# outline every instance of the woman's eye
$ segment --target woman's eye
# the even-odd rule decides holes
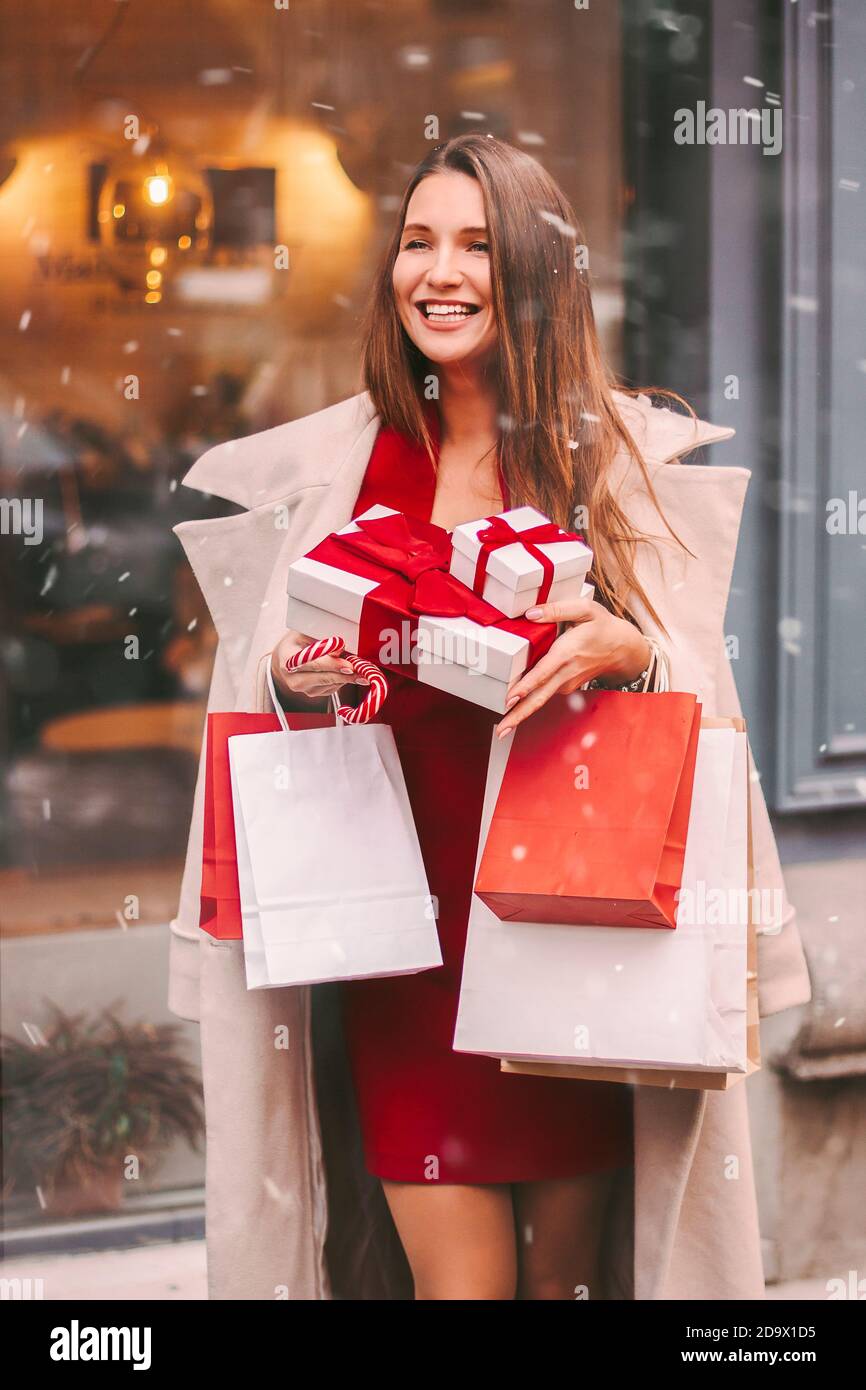
[[[403,244],[402,249],[404,252],[419,247],[428,249],[429,245],[424,239],[414,238]],[[489,244],[485,241],[477,241],[470,244],[466,249],[471,250],[478,249],[484,253],[489,252]]]

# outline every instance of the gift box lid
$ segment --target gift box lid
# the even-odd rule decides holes
[[[540,584],[543,577],[543,570],[539,561],[518,542],[490,551],[486,572],[515,590],[530,589]],[[537,547],[554,561],[556,580],[586,574],[592,563],[592,551],[576,535],[568,541],[543,544]],[[455,527],[452,533],[453,548],[475,563],[480,550],[478,534],[494,518],[486,517]],[[549,518],[532,506],[522,506],[499,514],[517,531],[524,531],[549,522]],[[560,535],[567,536],[572,534],[560,529]]]
[[[287,579],[287,591],[290,597],[317,607],[327,607],[336,617],[355,622],[359,621],[361,606],[366,594],[377,587],[377,580],[364,577],[347,570],[340,570],[304,554],[289,565]],[[376,503],[339,530],[336,535],[359,531],[357,520],[393,514],[394,509]]]

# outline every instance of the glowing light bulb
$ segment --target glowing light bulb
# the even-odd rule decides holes
[[[144,188],[146,199],[154,206],[161,206],[167,203],[171,196],[171,180],[164,174],[150,176],[144,180]]]
[[[121,219],[125,214],[126,209],[124,203],[116,203],[113,208],[113,215],[115,219]]]
[[[165,264],[167,256],[166,247],[156,246],[151,249],[150,256],[150,261],[153,266],[161,266]]]
[[[146,275],[146,283],[149,289],[158,289],[162,282],[162,273],[158,270],[149,270]]]

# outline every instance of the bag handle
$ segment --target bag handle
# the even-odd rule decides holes
[[[285,663],[287,670],[295,670],[326,655],[340,655],[364,678],[369,681],[370,689],[359,706],[340,705],[335,693],[330,694],[331,703],[337,717],[345,724],[357,724],[369,722],[379,711],[388,693],[388,683],[384,674],[377,666],[363,658],[344,652],[344,639],[335,636],[314,641],[291,656]],[[289,732],[284,712],[275,691],[270,660],[267,667],[267,678],[268,688],[282,728],[285,732]]]
[[[654,693],[665,693],[670,691],[670,674],[668,657],[657,639],[644,633],[643,635],[651,647],[652,655],[655,659],[654,682]],[[641,688],[641,693],[648,692],[650,676],[653,661],[651,657],[650,666]]]

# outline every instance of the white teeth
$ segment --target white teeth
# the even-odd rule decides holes
[[[467,317],[471,315],[472,310],[468,308],[459,306],[426,305],[426,313],[428,317],[447,318]]]

